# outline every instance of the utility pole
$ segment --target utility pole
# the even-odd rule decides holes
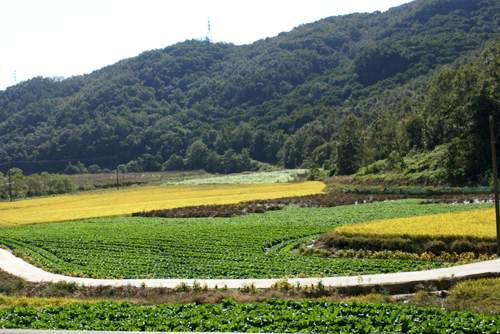
[[[497,164],[496,157],[495,143],[494,126],[493,117],[491,114],[489,120],[490,125],[491,141],[492,150],[493,170],[494,183],[493,188],[494,186],[495,200],[495,214],[496,220],[497,242],[497,255],[500,256],[500,218],[499,201],[498,178]]]
[[[116,182],[117,190],[119,190],[119,174],[118,169],[117,156],[115,156],[116,173]]]

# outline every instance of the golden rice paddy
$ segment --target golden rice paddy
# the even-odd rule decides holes
[[[414,239],[441,239],[448,240],[460,238],[470,239],[480,241],[490,241],[496,239],[496,232],[495,213],[493,208],[488,209],[476,210],[435,215],[374,221],[365,223],[342,226],[334,230],[336,233],[347,236],[363,235],[369,237],[391,238],[392,237],[402,237]]]
[[[123,190],[107,191],[27,200],[15,202],[0,203],[0,227],[14,226],[41,223],[55,222],[117,216],[129,215],[135,212],[191,206],[219,204],[231,204],[245,201],[258,200],[307,195],[320,193],[326,185],[320,182],[293,183],[217,185],[189,186],[169,186],[136,188]]]

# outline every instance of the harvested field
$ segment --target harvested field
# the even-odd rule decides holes
[[[213,175],[205,172],[204,170],[195,170],[191,171],[163,171],[151,172],[129,173],[118,173],[118,182],[120,186],[132,184],[139,184],[157,182],[157,183],[176,182],[193,179],[201,179],[209,177],[213,177]],[[117,182],[117,177],[116,173],[99,173],[97,174],[78,174],[68,175],[75,185],[77,187],[83,187],[88,185],[92,185],[96,187],[115,187]]]

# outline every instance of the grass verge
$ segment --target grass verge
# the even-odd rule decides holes
[[[41,308],[49,306],[66,306],[72,303],[83,302],[94,303],[105,300],[114,301],[127,301],[137,305],[184,304],[221,303],[223,299],[232,298],[238,303],[261,302],[271,298],[296,300],[324,299],[334,302],[348,302],[357,301],[371,303],[389,303],[441,308],[449,312],[458,311],[489,315],[500,315],[500,278],[490,278],[472,279],[460,281],[453,278],[445,278],[432,282],[410,284],[403,287],[372,287],[368,285],[364,288],[331,287],[325,286],[320,282],[315,285],[297,285],[285,280],[277,280],[270,289],[257,289],[253,283],[245,285],[238,289],[228,289],[223,285],[212,290],[198,283],[191,285],[181,284],[174,288],[163,288],[147,287],[144,283],[141,287],[127,286],[83,286],[66,282],[50,283],[46,282],[38,283],[28,282],[0,270],[0,309],[16,306],[31,306],[35,308]],[[391,293],[411,293],[404,296],[391,296]],[[449,289],[445,292],[435,293],[438,289]]]

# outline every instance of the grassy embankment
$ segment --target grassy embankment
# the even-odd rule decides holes
[[[255,302],[261,302],[270,298],[290,299],[294,300],[323,299],[335,302],[345,302],[358,301],[370,303],[389,303],[441,308],[448,312],[457,311],[469,312],[488,315],[500,315],[500,278],[489,278],[456,282],[449,282],[453,287],[445,294],[436,294],[431,291],[437,288],[431,283],[426,286],[417,287],[418,292],[404,296],[392,296],[386,293],[380,293],[375,291],[364,294],[351,294],[334,287],[326,287],[319,284],[315,286],[296,286],[284,281],[278,281],[269,289],[256,289],[252,284],[244,285],[239,289],[227,289],[222,286],[216,289],[209,289],[199,284],[191,286],[185,285],[180,285],[172,289],[167,288],[131,287],[133,286],[117,287],[108,286],[88,287],[66,282],[52,283],[33,283],[25,281],[0,270],[0,310],[14,306],[31,306],[35,308],[62,306],[66,306],[72,303],[83,302],[93,303],[104,300],[113,301],[128,301],[136,305],[207,303],[220,303],[223,299],[234,298],[238,303]]]

